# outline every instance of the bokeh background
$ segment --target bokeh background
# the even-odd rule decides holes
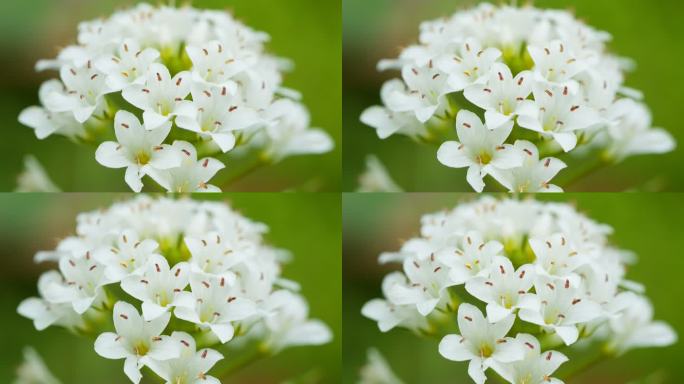
[[[50,72],[35,73],[34,64],[38,59],[55,57],[59,47],[75,42],[77,22],[108,16],[112,11],[134,5],[140,1],[128,0],[0,0],[0,60],[0,124],[4,135],[0,145],[3,160],[0,164],[0,191],[10,191],[15,188],[17,175],[21,170],[23,156],[28,153],[34,154],[45,167],[57,185],[66,191],[95,191],[112,192],[129,190],[123,180],[123,170],[108,169],[99,165],[94,158],[94,148],[74,144],[62,137],[52,136],[42,141],[36,140],[33,130],[20,124],[16,119],[22,109],[38,102],[37,92],[41,82],[57,74]],[[311,112],[313,126],[325,129],[335,140],[335,151],[326,154],[291,157],[274,166],[263,168],[241,179],[223,190],[240,191],[277,191],[288,189],[315,191],[334,191],[340,188],[341,176],[341,3],[337,1],[297,0],[282,1],[262,0],[192,0],[195,7],[230,10],[239,19],[253,28],[271,34],[271,41],[267,46],[270,52],[293,60],[296,68],[285,76],[285,86],[299,90],[303,96],[302,100]],[[236,159],[232,156],[226,163],[227,167],[216,176],[215,181],[232,180],[252,163],[252,159]],[[177,0],[177,4],[191,1]],[[162,0],[149,0],[151,4]]]
[[[383,81],[401,75],[392,71],[379,73],[376,69],[378,59],[397,57],[402,47],[417,42],[419,22],[449,15],[458,10],[472,6],[481,1],[474,0],[343,0],[343,106],[344,134],[343,185],[345,191],[354,191],[367,154],[377,154],[401,187],[408,191],[472,191],[465,181],[465,169],[450,169],[440,164],[436,158],[437,146],[419,145],[405,137],[393,136],[383,141],[376,137],[375,130],[361,123],[359,117],[364,108],[380,103],[379,91]],[[607,31],[614,36],[609,48],[620,55],[633,58],[638,66],[627,78],[627,85],[642,90],[654,116],[654,125],[667,128],[680,144],[684,146],[684,132],[682,128],[679,90],[684,87],[684,78],[681,74],[680,64],[684,57],[684,26],[681,22],[681,16],[684,12],[684,2],[668,0],[532,0],[537,7],[571,9],[581,19],[594,27]],[[616,166],[605,169],[572,185],[569,191],[621,191],[634,189],[648,191],[684,191],[684,175],[680,168],[684,160],[684,151],[678,149],[666,155],[650,155],[633,157]],[[572,176],[573,169],[569,168],[558,175],[557,182]]]
[[[23,318],[16,313],[17,306],[24,298],[36,295],[36,284],[39,274],[54,266],[49,263],[37,265],[31,260],[37,250],[54,249],[58,239],[74,233],[76,213],[110,206],[111,202],[131,197],[126,194],[0,194],[0,242],[4,245],[0,252],[3,263],[0,273],[0,310],[2,321],[0,337],[0,383],[12,383],[16,367],[22,360],[21,349],[28,345],[35,347],[53,372],[64,384],[118,384],[129,382],[123,373],[123,360],[109,360],[99,357],[93,349],[93,340],[78,337],[61,328],[53,327],[41,332],[34,330],[31,320]],[[293,260],[284,267],[283,276],[300,282],[303,294],[309,300],[311,316],[322,320],[332,328],[334,341],[323,346],[291,348],[274,357],[254,363],[222,383],[261,384],[289,383],[308,384],[339,382],[341,367],[341,211],[339,195],[329,194],[296,194],[236,193],[225,195],[215,195],[211,199],[226,201],[247,217],[267,224],[271,228],[266,237],[269,244],[292,251]],[[226,358],[241,359],[238,354]]]
[[[475,198],[473,194],[345,194],[343,201],[343,322],[347,335],[343,342],[343,383],[355,383],[369,347],[377,347],[385,356],[398,375],[407,383],[472,383],[467,376],[467,364],[451,362],[441,357],[438,352],[438,340],[421,338],[406,330],[396,329],[384,334],[379,331],[375,322],[361,316],[360,309],[365,302],[381,295],[381,280],[387,272],[398,269],[396,265],[379,266],[376,260],[381,252],[398,250],[401,242],[419,234],[421,215],[442,210]],[[655,306],[655,318],[665,320],[676,329],[681,339],[684,335],[684,312],[681,308],[681,298],[684,293],[681,276],[684,266],[679,238],[684,227],[684,209],[680,194],[642,194],[582,193],[551,196],[537,196],[537,199],[569,202],[593,219],[611,225],[615,230],[611,239],[618,247],[634,251],[640,259],[628,272],[628,278],[645,284],[647,295]],[[605,362],[568,381],[567,384],[678,384],[684,382],[684,344],[680,342],[672,347],[634,350],[618,359]]]

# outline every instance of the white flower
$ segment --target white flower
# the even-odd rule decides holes
[[[189,283],[190,269],[189,263],[181,262],[170,268],[167,260],[163,257],[159,255],[153,255],[148,259],[146,270],[140,275],[132,275],[125,278],[121,281],[121,287],[124,291],[142,302],[142,312],[144,320],[149,321],[156,319],[165,314],[176,304],[175,298],[182,292]]]
[[[175,384],[179,383],[188,384],[220,384],[220,381],[214,377],[208,375],[208,371],[219,361],[223,359],[223,355],[216,351],[208,348],[197,350],[195,339],[190,335],[184,332],[173,332],[170,337],[170,340],[178,344],[180,351],[180,357],[162,361],[150,360],[147,364],[155,373],[165,380],[166,384]]]
[[[493,261],[490,276],[479,276],[468,280],[465,286],[466,291],[483,302],[487,303],[486,310],[489,321],[497,322],[505,318],[519,308],[537,309],[538,303],[532,294],[528,292],[533,285],[535,276],[533,266],[528,264],[520,266],[516,271],[509,259],[498,255]]]
[[[124,366],[124,372],[133,383],[139,383],[142,376],[139,370],[153,360],[162,361],[177,358],[180,354],[180,347],[168,336],[161,335],[169,322],[170,314],[165,314],[152,321],[144,321],[136,309],[128,303],[120,301],[115,304],[113,312],[113,319],[116,333],[108,332],[100,334],[94,344],[95,350],[100,356],[110,359],[125,359]]]
[[[442,300],[449,297],[446,289],[454,284],[449,277],[449,273],[445,265],[440,262],[433,254],[432,256],[426,259],[421,259],[410,257],[404,260],[403,267],[404,272],[408,278],[407,284],[401,284],[397,282],[393,286],[389,287],[388,296],[392,302],[401,305],[413,304],[421,315],[426,316],[434,310]]]
[[[440,162],[448,167],[457,168],[468,167],[467,179],[472,188],[481,193],[485,185],[483,179],[493,168],[508,169],[522,165],[523,155],[511,145],[504,143],[510,134],[514,123],[510,121],[495,129],[491,129],[482,124],[478,116],[468,110],[460,110],[457,116],[456,123],[456,130],[460,141],[449,141],[442,144],[438,150],[437,157]]]
[[[529,100],[525,101],[518,107],[518,124],[522,127],[541,133],[546,136],[550,136],[567,152],[575,148],[577,141],[575,131],[585,129],[602,123],[596,112],[584,104],[581,95],[573,94],[568,86],[560,87],[544,87],[538,84],[533,91],[535,101]]]
[[[279,290],[272,293],[265,304],[265,310],[269,313],[264,317],[265,326],[271,333],[266,342],[271,351],[276,352],[291,346],[314,345],[326,344],[332,340],[332,334],[330,330],[322,321],[308,319],[308,305],[302,297],[287,290]]]
[[[476,383],[481,384],[487,380],[484,371],[496,363],[508,363],[522,359],[525,353],[522,346],[516,339],[506,336],[513,325],[515,317],[511,315],[498,322],[490,323],[474,305],[464,303],[459,306],[458,313],[458,322],[460,335],[454,334],[444,336],[439,345],[439,353],[447,359],[454,361],[469,361],[468,373]]]
[[[282,99],[273,103],[265,117],[271,120],[265,131],[270,141],[265,153],[268,158],[275,162],[292,155],[313,154],[320,154],[332,151],[334,143],[328,134],[322,129],[310,128],[310,115],[303,105],[288,99]]]
[[[165,123],[157,128],[149,130],[147,124],[144,128],[134,114],[121,110],[115,116],[114,126],[117,142],[108,141],[101,144],[96,151],[96,160],[105,167],[114,168],[126,168],[125,179],[127,183],[134,191],[139,192],[143,186],[141,179],[151,168],[162,169],[167,169],[179,166],[181,162],[181,155],[168,144],[162,144],[170,132],[171,126],[170,122]]]
[[[616,160],[620,160],[632,155],[670,152],[675,148],[676,144],[671,134],[660,128],[651,128],[651,114],[647,107],[643,104],[630,99],[620,99],[609,109],[607,119],[611,121],[607,131],[611,139],[608,150],[608,155]]]
[[[118,282],[128,276],[133,275],[139,276],[143,273],[148,261],[155,253],[158,249],[158,244],[155,240],[149,239],[141,239],[135,231],[129,230],[125,230],[117,237],[113,246],[106,248],[102,248],[95,252],[95,258],[105,266],[105,276],[113,282]]]
[[[413,113],[407,112],[397,112],[381,106],[373,106],[366,109],[359,118],[362,122],[376,129],[376,133],[380,139],[384,139],[394,134],[402,134],[413,137],[424,136],[427,134],[426,130],[423,124],[417,119]],[[384,83],[381,89],[381,100],[385,105],[389,105],[392,95],[396,92],[404,92],[405,86],[401,80],[397,79],[393,79]]]
[[[19,116],[19,122],[34,129],[36,137],[41,140],[53,134],[60,134],[72,138],[85,136],[85,129],[74,117],[70,111],[62,112],[58,112],[37,106],[32,106],[23,110]],[[45,82],[41,85],[39,92],[39,98],[42,105],[47,105],[50,95],[56,92],[60,93],[64,91],[64,85],[58,80],[53,79]]]
[[[220,192],[220,188],[213,185],[209,184],[210,179],[220,170],[226,166],[216,159],[207,157],[198,160],[195,147],[184,141],[175,141],[171,147],[174,152],[179,153],[182,160],[177,167],[166,169],[148,168],[147,174],[169,192],[174,192],[178,193],[187,192]]]
[[[446,76],[438,70],[431,66],[423,67],[405,66],[402,71],[402,77],[407,87],[392,87],[391,92],[387,96],[387,105],[389,109],[395,112],[413,112],[417,120],[423,123],[430,119],[438,110],[443,104],[445,100],[445,95],[451,91],[446,81]]]
[[[41,164],[33,155],[26,155],[24,158],[24,169],[20,175],[18,176],[16,192],[60,192],[60,190],[50,178]]]
[[[449,270],[449,278],[456,284],[463,284],[475,277],[485,277],[489,275],[491,266],[496,256],[500,255],[503,250],[503,245],[497,241],[489,241],[485,242],[481,234],[474,231],[470,231],[463,237],[459,247],[446,247],[437,253],[437,257]]]
[[[557,158],[550,157],[539,159],[539,153],[537,147],[530,142],[523,140],[517,140],[513,146],[524,154],[522,166],[509,169],[500,169],[494,168],[488,173],[511,192],[523,193],[526,192],[562,192],[563,190],[556,185],[550,184],[552,178],[556,176],[562,169],[566,168],[566,164]]]
[[[653,309],[652,305],[648,299],[644,297],[633,295],[625,306],[625,309],[620,316],[611,318],[609,324],[610,328],[613,333],[610,338],[610,348],[614,351],[621,354],[631,349],[650,347],[660,347],[672,345],[677,341],[677,335],[671,326],[661,321],[653,321]]]
[[[459,54],[453,55],[447,55],[438,61],[438,65],[439,69],[447,74],[448,78],[448,83],[453,91],[460,91],[472,84],[479,84],[485,82],[489,75],[490,69],[497,59],[501,56],[501,52],[495,48],[484,48],[476,39],[468,38],[462,45]]]
[[[171,118],[179,113],[188,102],[184,100],[190,92],[191,88],[190,75],[188,72],[179,72],[172,79],[167,67],[161,64],[153,63],[148,68],[144,84],[134,84],[122,90],[122,97],[127,101],[136,107],[144,111],[143,116],[145,123],[146,129],[150,130],[165,126]]]
[[[204,235],[200,238],[186,237],[184,241],[191,255],[189,262],[191,269],[194,273],[205,274],[212,276],[223,277],[228,279],[231,284],[235,280],[235,274],[230,270],[235,266],[251,256],[253,256],[253,250],[245,249],[229,239],[222,238],[217,232],[212,232]]]
[[[79,257],[68,256],[62,257],[59,261],[59,269],[64,278],[64,281],[59,281],[55,278],[46,289],[45,296],[50,302],[57,303],[70,303],[75,311],[79,314],[85,313],[90,307],[98,304],[105,298],[103,286],[112,282],[104,276],[104,266],[94,259],[88,251],[85,256]]]
[[[37,330],[41,331],[52,325],[61,325],[67,327],[78,327],[83,325],[83,321],[79,316],[70,303],[66,302],[62,303],[53,303],[45,299],[49,295],[49,291],[55,284],[59,284],[64,280],[58,271],[49,271],[42,274],[38,281],[38,290],[41,297],[33,297],[23,300],[18,307],[17,312],[23,316],[33,320],[34,325]]]
[[[569,359],[563,354],[556,351],[548,351],[542,352],[539,342],[536,338],[528,334],[518,334],[515,339],[524,346],[525,356],[523,360],[510,363],[502,363],[494,362],[492,366],[504,379],[513,384],[562,384],[562,381],[551,376],[559,367]]]
[[[562,233],[556,233],[546,238],[529,238],[529,244],[536,257],[534,263],[537,273],[543,275],[562,278],[571,277],[576,269],[587,262],[586,258],[578,253],[568,239]]]
[[[174,313],[177,318],[182,319],[209,329],[223,343],[230,341],[234,335],[234,328],[231,322],[243,320],[256,314],[256,307],[253,301],[237,296],[238,292],[223,278],[212,278],[208,276],[191,276],[190,280],[191,292],[181,292],[176,298],[175,302],[176,308]]]
[[[225,85],[232,77],[253,65],[257,57],[249,57],[251,52],[243,50],[236,46],[227,45],[219,41],[211,41],[201,46],[190,46],[186,47],[186,51],[193,63],[193,78],[212,84],[219,85]]]
[[[403,384],[403,382],[398,378],[384,358],[376,348],[370,348],[367,353],[367,363],[361,368],[359,384]]]
[[[95,69],[90,60],[85,65],[79,66],[63,66],[60,71],[60,77],[64,85],[64,90],[54,88],[45,96],[45,105],[50,111],[57,112],[71,112],[78,123],[84,123],[95,113],[104,106],[104,95],[113,92],[106,84],[104,75]]]
[[[223,152],[228,152],[236,145],[235,132],[247,129],[261,123],[262,119],[255,110],[245,105],[237,93],[237,88],[228,86],[216,87],[204,87],[196,86],[192,91],[192,104],[185,108],[182,115],[176,119],[176,123],[179,127],[208,136],[218,145]]]
[[[528,46],[527,49],[531,57],[535,64],[534,73],[540,81],[544,81],[550,84],[567,85],[574,86],[568,83],[571,79],[583,69],[583,62],[578,60],[567,46],[561,40],[554,40],[542,47],[533,45]]]
[[[398,326],[416,330],[428,328],[427,320],[418,312],[415,305],[398,305],[388,300],[380,299],[374,299],[364,304],[361,311],[364,316],[376,321],[381,332],[386,332]],[[390,291],[396,284],[407,285],[407,279],[405,275],[399,272],[394,272],[384,277],[382,285],[382,291],[386,297],[390,297]]]
[[[359,185],[358,192],[401,192],[402,190],[391,177],[385,167],[375,155],[368,155],[366,158],[366,169],[359,177]]]
[[[151,64],[159,58],[160,54],[156,49],[150,48],[142,49],[137,41],[133,39],[126,39],[119,47],[117,53],[109,56],[103,56],[95,62],[95,67],[106,76],[106,83],[112,91],[119,91],[124,89],[133,84],[144,84],[146,75]]]
[[[588,322],[595,319],[601,315],[601,309],[599,305],[587,298],[581,290],[573,286],[570,279],[560,280],[545,278],[539,278],[535,284],[535,291],[540,303],[538,309],[522,308],[517,315],[524,321],[542,326],[555,332],[563,341],[567,345],[571,345],[577,341],[579,334],[577,324]]]
[[[52,374],[39,354],[32,347],[25,347],[23,351],[24,360],[17,370],[17,378],[12,384],[61,384],[61,382]]]
[[[477,106],[485,110],[485,117],[486,125],[491,128],[496,128],[506,123],[516,115],[518,107],[531,93],[534,82],[532,73],[528,71],[519,72],[514,78],[509,67],[501,63],[496,63],[491,66],[491,72],[489,75],[489,80],[484,84],[474,84],[467,87],[464,91],[464,97]]]
[[[145,130],[154,130],[155,147],[166,147],[181,139],[194,149],[188,153],[211,156],[240,147],[232,157],[253,155],[271,164],[287,156],[325,153],[333,148],[332,138],[323,130],[309,127],[308,110],[287,98],[298,99],[298,92],[282,86],[284,72],[292,67],[288,60],[269,54],[264,47],[270,36],[243,25],[227,12],[220,10],[202,10],[187,6],[179,7],[141,3],[128,9],[117,11],[109,17],[79,23],[77,42],[60,50],[56,58],[37,62],[36,70],[59,70],[59,78],[46,81],[40,88],[40,105],[27,108],[20,113],[19,122],[32,128],[40,140],[53,134],[66,136],[78,144],[93,144],[106,152],[95,159],[107,167],[128,168],[129,162],[108,158],[118,146],[106,141],[114,132],[120,140],[117,124],[112,127],[112,118],[120,113],[131,113],[143,119]],[[142,189],[141,177],[153,170],[163,187],[173,192],[218,191],[207,184],[209,178],[204,169],[187,164],[173,176],[164,172],[170,168],[177,168],[181,161],[179,155],[177,163],[139,169],[145,165],[133,160],[137,165],[129,168],[125,180],[134,192]],[[136,131],[129,134],[130,143],[122,145],[137,153],[151,135]],[[222,167],[212,167],[215,173]]]

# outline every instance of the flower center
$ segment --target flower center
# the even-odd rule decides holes
[[[150,159],[150,156],[148,152],[146,151],[141,151],[136,154],[135,159],[138,165],[144,165],[148,163]]]
[[[491,162],[492,158],[491,154],[485,151],[480,152],[476,157],[476,160],[479,164],[484,165],[488,164]]]
[[[133,349],[137,356],[144,356],[147,354],[149,350],[149,346],[144,341],[140,341],[135,345]]]
[[[486,358],[490,357],[493,353],[493,349],[489,344],[485,343],[486,344],[482,344],[480,347],[479,353],[481,357]]]

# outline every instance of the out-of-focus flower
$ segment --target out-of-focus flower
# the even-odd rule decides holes
[[[366,168],[363,173],[359,176],[359,185],[358,192],[401,192],[402,190],[390,176],[386,168],[375,155],[368,155],[366,159]]]
[[[16,192],[60,192],[60,190],[50,178],[41,164],[33,155],[27,155],[24,159],[24,170],[19,175],[17,179],[17,185]]]
[[[17,377],[13,383],[14,384],[62,384],[51,372],[39,354],[31,347],[25,347],[23,351],[24,362],[17,368]]]
[[[357,384],[403,384],[403,381],[400,380],[393,371],[385,359],[378,350],[374,348],[370,348],[367,353],[367,363],[360,369],[360,378]]]

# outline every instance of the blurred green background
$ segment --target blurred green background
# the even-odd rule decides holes
[[[450,169],[440,164],[436,158],[437,146],[419,145],[405,137],[393,136],[385,140],[378,139],[373,128],[366,126],[359,121],[360,114],[366,107],[380,103],[379,91],[382,83],[389,78],[400,76],[397,71],[378,72],[375,67],[378,59],[396,57],[402,48],[418,40],[418,27],[421,21],[435,19],[476,4],[477,0],[343,0],[343,112],[344,126],[343,191],[356,190],[358,174],[363,170],[365,156],[372,153],[378,155],[400,186],[409,191],[472,191],[465,181],[465,169]],[[684,11],[684,2],[670,0],[534,0],[537,7],[571,9],[580,18],[589,24],[612,34],[611,50],[622,56],[633,58],[637,65],[636,71],[628,75],[626,85],[643,91],[646,102],[653,111],[655,125],[664,127],[672,133],[680,145],[684,145],[684,132],[682,128],[679,90],[684,87],[684,78],[681,74],[681,62],[684,58],[684,24],[680,21]],[[632,157],[617,166],[605,169],[572,185],[569,191],[621,191],[632,189],[655,191],[684,191],[684,173],[680,170],[684,159],[684,151],[677,149],[669,154]],[[573,168],[560,172],[557,181],[572,177]]]
[[[467,376],[467,364],[451,362],[441,357],[438,352],[438,340],[419,338],[409,331],[396,329],[384,334],[379,331],[375,322],[361,316],[360,309],[365,302],[381,295],[381,278],[390,271],[398,269],[396,265],[379,266],[376,260],[381,252],[398,250],[401,242],[419,234],[421,215],[455,207],[458,203],[477,197],[471,194],[345,194],[343,200],[343,321],[347,336],[343,342],[343,383],[355,383],[359,369],[365,363],[367,347],[376,347],[383,353],[399,376],[407,383],[471,383]],[[569,202],[593,219],[611,225],[615,232],[611,239],[616,246],[635,252],[640,260],[628,271],[628,278],[645,284],[647,295],[654,303],[656,319],[665,320],[677,330],[680,338],[684,336],[684,312],[681,308],[681,298],[684,294],[681,275],[684,270],[684,260],[678,240],[684,227],[684,207],[681,194],[656,194],[573,193],[562,196],[536,196],[540,199]],[[618,359],[603,363],[566,383],[570,384],[637,384],[678,384],[684,382],[684,344],[680,342],[672,347],[635,350]]]
[[[73,233],[75,229],[75,217],[78,212],[106,207],[114,201],[131,197],[124,194],[68,194],[52,195],[30,194],[0,194],[0,237],[3,266],[0,270],[0,310],[2,314],[2,331],[0,335],[0,383],[11,383],[15,368],[21,361],[21,349],[28,345],[35,347],[58,378],[65,384],[120,384],[128,381],[123,373],[123,360],[105,360],[95,353],[92,340],[78,337],[61,328],[53,327],[41,332],[35,330],[31,321],[16,314],[16,308],[22,299],[36,294],[37,279],[41,272],[54,266],[48,264],[35,265],[31,259],[37,250],[54,249],[58,239]],[[332,328],[334,336],[333,342],[320,347],[298,347],[287,349],[275,357],[255,363],[223,383],[273,384],[295,379],[292,383],[306,384],[339,382],[341,345],[341,210],[339,194],[302,194],[236,193],[212,196],[214,200],[224,200],[247,217],[267,224],[271,228],[266,237],[269,244],[292,251],[294,260],[284,267],[283,276],[301,283],[302,293],[310,302],[310,316],[321,319]]]
[[[107,16],[114,10],[130,6],[138,2],[131,0],[0,0],[0,65],[2,72],[0,79],[0,125],[6,134],[0,145],[4,160],[0,165],[0,191],[14,190],[16,177],[22,167],[22,159],[26,153],[34,153],[60,188],[66,191],[129,191],[123,180],[123,169],[109,169],[101,166],[94,160],[94,148],[73,144],[63,137],[52,136],[42,142],[36,139],[31,129],[20,124],[16,119],[22,109],[38,102],[38,89],[41,82],[57,75],[52,72],[35,73],[34,66],[36,60],[55,57],[57,48],[75,42],[77,22]],[[304,104],[310,109],[313,126],[325,129],[335,141],[335,151],[326,154],[291,157],[274,166],[263,168],[229,186],[230,191],[277,191],[287,189],[315,191],[335,191],[340,189],[341,179],[341,5],[339,1],[297,0],[280,1],[266,0],[195,0],[191,2],[195,7],[231,10],[236,17],[255,29],[271,34],[271,42],[266,46],[270,52],[293,60],[296,68],[286,75],[284,85],[302,92]],[[214,180],[231,180],[251,164],[252,159],[235,159],[230,156],[225,168]]]

